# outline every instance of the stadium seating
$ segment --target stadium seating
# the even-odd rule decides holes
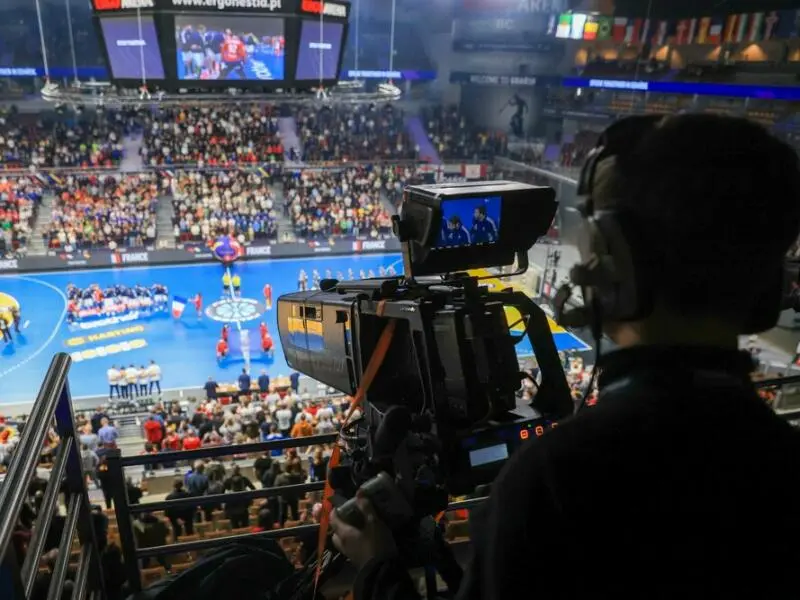
[[[296,120],[298,131],[303,147],[303,158],[304,162],[327,161],[368,161],[410,159],[416,158],[417,152],[405,129],[404,114],[400,108],[391,104],[381,106],[373,104],[357,105],[338,105],[318,110],[304,107],[297,111]]]
[[[257,241],[276,240],[278,233],[277,219],[279,210],[275,207],[275,196],[269,185],[269,180],[260,174],[231,171],[195,172],[178,174],[174,188],[175,197],[173,201],[174,213],[173,220],[174,234],[177,242],[188,242],[209,241],[220,235],[234,235],[242,243]]]
[[[276,107],[269,105],[234,104],[223,106],[213,106],[162,108],[159,113],[143,116],[145,135],[142,156],[145,163],[152,166],[163,165],[192,165],[225,167],[235,165],[283,161],[284,151],[278,127],[278,115]]]
[[[447,106],[439,105],[423,111],[423,121],[427,128],[428,135],[442,159],[474,161],[479,160],[491,160],[496,155],[505,153],[507,141],[505,134],[497,132],[489,132],[472,124],[467,116],[461,113],[457,106]]]
[[[121,142],[125,129],[125,121],[119,112],[99,110],[43,116],[32,114],[9,112],[0,116],[0,160],[6,167],[112,167],[121,161],[123,154]]]
[[[36,179],[28,177],[0,178],[0,257],[24,253],[26,244],[31,232],[31,228],[42,198],[42,187],[40,182]]]
[[[69,176],[65,184],[56,189],[57,197],[53,207],[52,219],[44,233],[46,246],[55,249],[62,248],[83,249],[107,247],[113,249],[120,247],[141,247],[154,242],[156,234],[156,210],[158,198],[158,176],[154,174],[138,174],[115,177],[81,176]]]
[[[391,219],[382,204],[382,190],[385,184],[380,172],[363,168],[351,168],[338,171],[306,172],[284,176],[284,190],[286,205],[298,236],[302,238],[326,238],[332,235],[368,235],[374,237],[391,232]]]

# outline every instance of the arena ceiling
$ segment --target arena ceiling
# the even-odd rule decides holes
[[[622,15],[638,16],[656,18],[668,18],[695,17],[701,15],[746,13],[751,12],[761,12],[773,10],[800,9],[800,0],[615,0],[616,12]],[[648,6],[651,10],[648,16]]]

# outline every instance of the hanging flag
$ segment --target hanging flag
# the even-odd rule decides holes
[[[584,14],[578,13],[573,13],[572,18],[570,37],[572,39],[579,40],[583,39],[584,31],[588,16]]]
[[[638,43],[643,25],[643,19],[637,18],[628,23],[626,30],[624,42],[629,43]]]
[[[695,43],[700,44],[704,44],[708,43],[708,39],[711,22],[711,17],[704,17],[699,20],[699,24],[695,40]]]
[[[773,11],[768,13],[764,19],[764,23],[761,40],[769,40],[773,38],[777,30],[777,26],[779,21],[779,16],[777,11]]]
[[[572,21],[572,14],[560,14],[558,25],[556,31],[556,37],[562,39],[568,39],[570,34]]]
[[[627,29],[628,19],[624,17],[615,17],[613,21],[612,34],[612,39],[616,42],[623,43],[625,39]]]
[[[596,17],[589,15],[586,23],[584,27],[583,35],[583,39],[589,41],[597,40],[598,36],[599,24]]]
[[[742,42],[756,42],[761,40],[764,27],[764,13],[755,13],[748,15],[740,15],[744,17],[737,41]]]
[[[606,40],[611,39],[613,27],[613,18],[605,16],[598,16],[597,21],[598,25],[597,40]]]
[[[745,41],[747,36],[748,28],[751,22],[751,15],[746,14],[742,13],[742,14],[737,15],[737,25],[736,30],[732,41],[738,43]]]
[[[725,25],[723,31],[723,41],[726,43],[731,43],[736,41],[736,34],[738,31],[738,27],[739,15],[731,15],[726,18]]]
[[[663,46],[666,42],[667,34],[668,30],[669,22],[665,20],[662,20],[657,22],[652,39],[652,44],[655,46]]]
[[[722,43],[722,34],[724,23],[723,17],[712,17],[710,24],[707,42],[711,44],[718,45]]]
[[[676,44],[682,45],[688,43],[688,36],[690,27],[690,23],[688,19],[684,19],[678,21],[676,28]]]
[[[648,17],[647,19],[645,19],[641,30],[637,39],[634,39],[635,43],[642,44],[648,43],[650,39],[651,21]]]
[[[182,315],[187,304],[187,300],[185,298],[174,296],[172,302],[172,314],[175,319],[180,319]]]
[[[694,18],[689,20],[689,26],[687,34],[687,38],[686,43],[691,44],[697,43],[698,19]]]

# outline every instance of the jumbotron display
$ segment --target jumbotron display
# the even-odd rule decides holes
[[[285,48],[284,19],[268,17],[199,16],[195,17],[180,15],[175,17],[175,31],[177,50],[177,72],[179,80],[220,80],[283,81],[285,72]]]
[[[182,0],[93,0],[95,24],[114,83],[132,86],[151,81],[167,91],[175,91],[185,88],[205,88],[250,87],[254,88],[315,87],[321,80],[324,85],[333,85],[338,79],[348,29],[349,3],[314,0],[205,0],[201,3]]]

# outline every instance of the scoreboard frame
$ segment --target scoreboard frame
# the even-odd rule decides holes
[[[101,22],[120,17],[150,17],[154,22],[165,79],[146,78],[148,84],[170,93],[176,93],[183,90],[222,90],[233,88],[267,91],[286,89],[308,90],[319,86],[319,80],[296,80],[302,22],[307,21],[319,21],[321,15],[325,22],[335,22],[343,25],[335,77],[321,80],[324,87],[330,87],[337,83],[341,72],[349,31],[350,4],[341,0],[330,2],[323,0],[92,0],[93,12],[93,25],[112,83],[121,87],[130,87],[141,84],[142,78],[115,78]],[[280,80],[187,80],[178,78],[178,49],[175,31],[176,18],[180,15],[201,18],[236,17],[278,19],[283,20],[284,45],[284,78]]]

